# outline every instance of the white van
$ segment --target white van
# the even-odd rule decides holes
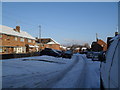
[[[120,75],[119,77],[120,73],[120,34],[118,35],[110,40],[112,40],[112,41],[106,53],[106,60],[101,62],[101,77],[102,83],[104,88],[120,88],[120,82],[119,84],[120,78],[119,80]]]

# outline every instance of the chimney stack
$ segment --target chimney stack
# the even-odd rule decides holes
[[[116,36],[120,33],[117,32],[115,32],[115,36]]]
[[[20,32],[20,26],[16,26],[16,31],[19,32]]]

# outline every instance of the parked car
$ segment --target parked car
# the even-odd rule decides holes
[[[111,39],[112,41],[106,53],[106,60],[102,60],[101,65],[101,70],[100,68],[101,74],[100,73],[101,81],[101,87],[103,90],[103,86],[105,88],[115,88],[119,89],[120,87],[120,82],[119,84],[120,79],[118,75],[120,75],[120,70],[119,72],[120,68],[117,66],[120,65],[120,33],[119,35],[112,39]]]
[[[79,53],[81,54],[87,54],[88,51],[83,51],[81,52]]]
[[[60,50],[56,50],[56,52],[58,52],[62,58],[64,52]]]
[[[64,52],[62,57],[65,58],[71,58],[73,54],[71,50],[66,51]]]
[[[101,51],[99,57],[98,58],[100,62],[101,60],[101,62],[106,60],[106,51]]]
[[[99,61],[99,58],[100,52],[93,52],[92,59],[92,61]]]
[[[93,53],[94,52],[91,51],[87,52],[86,57],[88,58],[92,58],[93,57]]]
[[[46,48],[40,52],[40,55],[46,55],[51,56],[60,57],[61,55],[55,50],[50,48]]]

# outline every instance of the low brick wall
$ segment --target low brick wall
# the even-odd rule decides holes
[[[7,59],[16,58],[29,57],[36,56],[40,56],[40,52],[34,52],[32,53],[23,53],[11,54],[0,54],[0,59]]]

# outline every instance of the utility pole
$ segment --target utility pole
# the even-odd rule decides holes
[[[39,40],[41,37],[41,25],[39,25]]]
[[[115,35],[116,36],[119,34],[118,27],[117,25]]]
[[[38,39],[40,43],[40,52],[41,50],[41,43],[42,45],[41,40],[41,25],[39,25],[39,36],[38,34],[39,38]]]
[[[118,27],[117,25],[116,30],[116,32],[119,32]]]
[[[96,32],[96,41],[98,41],[98,34]]]

